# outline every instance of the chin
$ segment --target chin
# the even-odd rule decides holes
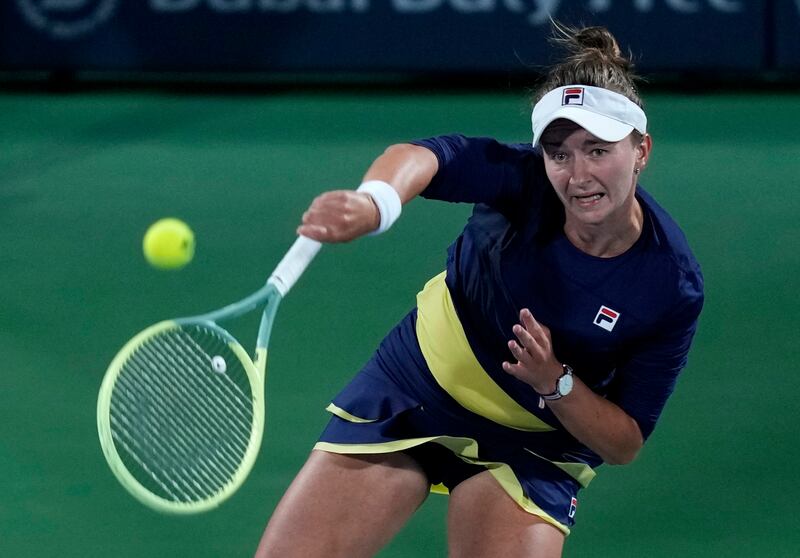
[[[608,219],[609,213],[608,211],[600,209],[594,209],[590,211],[582,211],[572,212],[573,218],[579,223],[587,225],[599,225],[603,223]]]

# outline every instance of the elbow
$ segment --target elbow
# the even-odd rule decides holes
[[[609,454],[610,455],[603,456],[604,462],[610,465],[626,465],[632,463],[638,455],[641,447],[633,449],[627,449],[623,451],[616,451]]]
[[[406,143],[392,145],[385,149],[384,153],[375,161],[368,171],[365,179],[377,179],[387,182],[398,191],[402,201],[406,203],[424,191],[438,172],[439,166],[437,157],[429,148]]]
[[[411,151],[415,146],[409,143],[398,143],[387,146],[384,151],[384,154],[398,154],[407,153]]]
[[[391,161],[397,162],[400,170],[413,170],[420,171],[432,177],[438,171],[439,163],[438,158],[430,148],[408,143],[399,143],[391,145],[384,150],[382,156]]]
[[[637,457],[644,444],[644,440],[638,425],[631,419],[630,429],[625,439],[616,444],[601,456],[608,465],[626,465],[632,463]]]
[[[397,143],[389,146],[385,149],[383,155],[393,158],[400,159],[411,159],[420,156],[420,154],[425,154],[429,153],[432,155],[430,151],[423,147],[408,143]]]

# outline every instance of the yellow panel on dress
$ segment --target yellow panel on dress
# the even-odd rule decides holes
[[[437,383],[464,408],[499,424],[519,430],[535,432],[553,431],[552,427],[524,408],[499,387],[480,365],[470,347],[465,333],[456,313],[450,294],[445,282],[446,271],[429,280],[417,297],[418,311],[416,331],[422,353]]]

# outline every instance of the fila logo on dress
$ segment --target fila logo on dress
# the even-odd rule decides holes
[[[593,322],[596,325],[610,332],[613,330],[621,314],[620,313],[605,306],[601,306]]]

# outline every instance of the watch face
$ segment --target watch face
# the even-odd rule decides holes
[[[573,380],[573,376],[570,374],[565,374],[559,379],[558,386],[558,390],[561,395],[565,396],[571,392],[574,384]]]

